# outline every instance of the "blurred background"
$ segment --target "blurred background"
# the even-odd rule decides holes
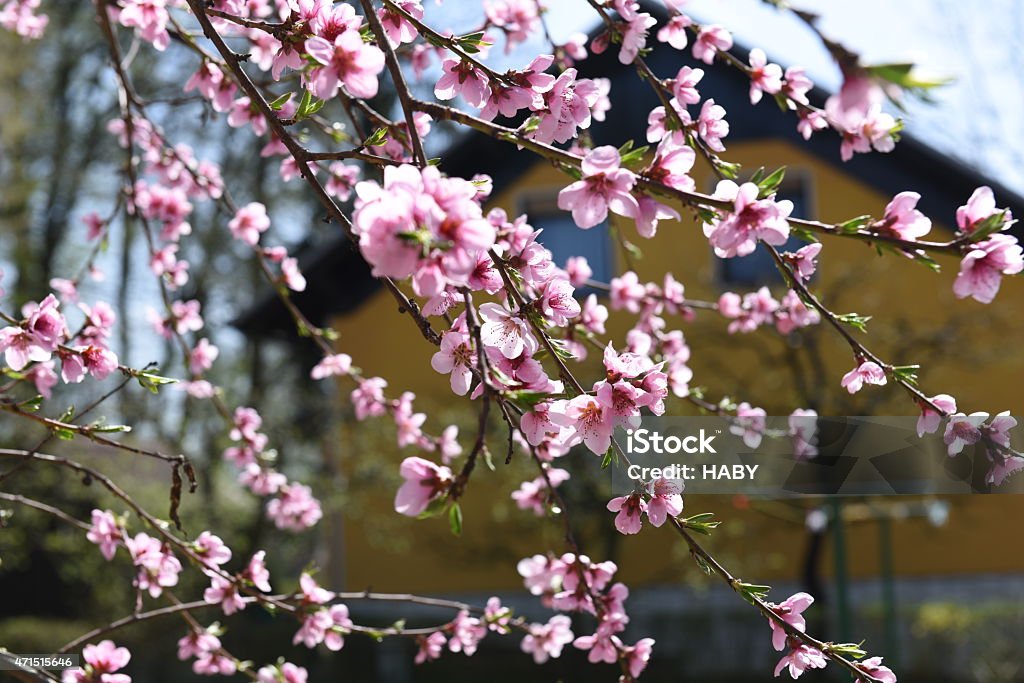
[[[561,525],[518,509],[508,495],[533,474],[523,456],[493,472],[479,468],[464,504],[465,533],[453,539],[444,520],[409,521],[391,510],[401,453],[389,422],[355,423],[346,385],[308,381],[318,350],[296,334],[251,260],[224,228],[228,218],[209,203],[197,205],[181,255],[193,264],[183,295],[202,301],[208,336],[222,351],[212,373],[231,404],[257,407],[285,472],[314,486],[326,516],[314,531],[296,538],[274,529],[219,455],[228,443],[219,417],[206,404],[169,389],[155,397],[134,385],[105,405],[109,421],[134,425],[133,439],[183,450],[198,464],[201,487],[181,506],[184,526],[195,537],[211,519],[238,559],[268,548],[274,589],[284,592],[305,565],[319,566],[321,583],[336,589],[420,592],[482,602],[493,593],[537,621],[550,615],[523,591],[515,561],[562,545]],[[740,497],[687,496],[687,513],[714,512],[724,522],[707,546],[740,578],[773,585],[772,600],[805,589],[819,598],[809,614],[810,630],[823,639],[865,641],[905,681],[1024,681],[1024,550],[1019,531],[1024,503],[1017,495],[756,501]],[[710,68],[701,89],[730,111],[729,159],[747,168],[788,166],[782,194],[797,204],[796,215],[830,221],[879,211],[898,190],[916,190],[940,233],[976,185],[993,185],[998,202],[1024,217],[1024,50],[1024,6],[1012,0],[873,2],[807,2],[800,6],[822,12],[822,28],[874,62],[911,59],[956,83],[934,92],[934,102],[907,101],[907,136],[894,153],[838,162],[838,139],[825,133],[807,144],[795,134],[795,121],[767,102],[751,109],[743,80],[727,69]],[[90,250],[83,215],[112,209],[123,155],[105,126],[117,113],[116,90],[90,3],[50,2],[47,37],[31,44],[0,34],[0,248],[5,312],[46,295],[51,279],[77,272]],[[451,401],[447,378],[429,370],[430,352],[369,278],[365,264],[343,244],[300,182],[281,183],[279,161],[258,155],[263,143],[180,91],[197,61],[173,45],[162,55],[142,47],[134,57],[132,78],[169,138],[218,163],[236,200],[264,202],[273,218],[272,237],[299,252],[310,287],[295,300],[314,322],[339,331],[338,345],[369,375],[382,375],[395,393],[410,388],[431,432],[456,423],[467,449],[477,421],[467,402]],[[828,244],[815,286],[833,310],[871,315],[869,344],[893,362],[921,363],[924,389],[954,394],[963,409],[1021,413],[1024,358],[1016,352],[1024,287],[1010,278],[992,307],[952,299],[956,262],[942,262],[942,274],[853,244]],[[762,681],[777,661],[763,618],[700,571],[667,529],[621,537],[604,508],[608,483],[592,457],[571,457],[558,462],[573,473],[566,492],[582,546],[592,558],[615,560],[631,589],[627,642],[650,635],[658,641],[645,680]],[[647,281],[671,271],[693,298],[715,299],[721,291],[783,290],[770,264],[756,255],[726,263],[714,259],[695,223],[663,224],[655,241],[639,242],[631,225],[607,224],[581,234],[553,203],[566,178],[544,163],[435,123],[430,151],[453,176],[488,172],[496,180],[491,205],[529,216],[560,264],[570,255],[587,255],[599,281],[632,269]],[[122,550],[110,567],[80,533],[33,511],[0,508],[0,644],[21,652],[46,652],[134,608],[129,567]],[[851,358],[827,328],[728,336],[723,320],[699,314],[693,321],[675,320],[693,349],[694,383],[714,401],[726,395],[783,415],[799,404],[829,415],[912,415],[917,409],[894,390],[849,396],[838,386]],[[539,669],[518,648],[518,638],[488,638],[473,658],[448,653],[438,662],[415,668],[413,642],[350,637],[340,654],[289,646],[294,624],[250,609],[225,621],[227,648],[262,663],[281,656],[309,667],[313,683],[338,679],[393,681],[615,680],[614,668],[588,665],[575,649]],[[104,278],[82,277],[81,300],[112,302],[122,323],[114,350],[132,366],[156,362],[167,375],[181,375],[173,350],[152,330],[147,311],[161,306],[144,239],[130,224],[116,222],[98,262]],[[757,45],[783,66],[802,64],[826,95],[842,80],[815,37],[787,14],[752,0],[694,0],[685,7],[698,21],[722,23],[735,32],[738,51]],[[641,141],[654,96],[611,53],[580,63],[582,75],[610,79],[613,110],[592,131],[595,144]],[[172,619],[114,634],[134,652],[129,672],[139,681],[183,681],[198,678],[173,656],[185,625]],[[83,520],[93,507],[120,507],[96,487],[34,463],[0,488],[51,502]],[[72,442],[53,447],[110,474],[150,509],[165,510],[168,484],[165,469]],[[556,41],[596,26],[583,0],[550,1],[548,22]],[[352,604],[357,624],[438,623],[450,615]],[[480,25],[483,14],[451,0],[440,8],[426,2],[429,22],[462,34]],[[3,417],[0,437],[7,448],[30,447],[46,433]],[[658,74],[668,77],[693,59],[657,44],[649,59]],[[498,68],[524,65],[545,46],[534,41],[505,54],[500,43],[491,56]],[[97,396],[72,389],[56,395],[55,406],[86,403]],[[186,572],[178,596],[199,596],[205,584]],[[615,313],[608,332],[621,338],[634,319]],[[494,453],[504,453],[504,427],[496,419],[490,437]],[[714,189],[709,169],[697,167],[698,190]],[[810,681],[846,677],[828,669],[805,674]],[[376,108],[394,112],[393,96],[382,90]],[[674,402],[668,414],[693,414],[692,405]],[[573,631],[587,634],[593,625],[580,618]],[[332,102],[323,114],[342,121]]]

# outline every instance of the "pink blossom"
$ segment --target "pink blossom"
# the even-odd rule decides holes
[[[736,408],[736,416],[729,429],[730,433],[741,436],[747,448],[755,449],[760,445],[766,428],[766,412],[763,408],[752,407],[748,402],[743,402]]]
[[[289,662],[285,662],[279,666],[265,666],[260,668],[257,673],[257,683],[307,683],[308,673],[306,669]]]
[[[962,259],[959,272],[953,286],[953,291],[957,298],[970,297],[981,303],[991,303],[999,291],[1002,275],[1010,275],[1020,273],[1024,268],[1024,259],[1021,247],[1014,236],[1004,234],[996,234],[983,241],[972,244],[968,253]]]
[[[443,374],[450,374],[450,383],[452,391],[457,395],[462,396],[468,393],[472,380],[472,374],[477,362],[476,353],[473,348],[469,335],[457,330],[451,330],[443,335],[439,350],[433,356],[431,360],[431,367],[436,371]]]
[[[575,61],[586,59],[587,55],[586,45],[588,40],[587,35],[581,32],[572,33],[562,47],[567,57],[567,61],[570,65]]]
[[[239,594],[237,588],[234,583],[218,575],[213,575],[211,579],[211,586],[205,589],[203,596],[205,602],[212,605],[220,604],[225,615],[230,615],[245,608],[245,603]]]
[[[577,443],[581,441],[595,454],[604,455],[610,446],[614,423],[613,417],[607,407],[592,396],[581,395],[567,401],[558,401],[553,404],[550,412],[552,422],[572,429],[574,434],[573,440]]]
[[[117,548],[123,540],[123,530],[111,511],[103,511],[95,509],[91,512],[92,520],[91,527],[87,534],[87,539],[91,542],[100,546],[100,550],[104,558],[109,561],[113,558]]]
[[[398,490],[394,503],[395,510],[401,514],[414,517],[424,512],[432,501],[445,494],[453,479],[453,474],[448,467],[439,465],[419,457],[408,457],[401,463],[400,472],[405,482]]]
[[[618,637],[600,627],[594,635],[577,637],[573,643],[574,647],[583,650],[588,650],[588,661],[592,663],[604,662],[609,664],[614,663],[618,660],[618,651],[621,643]]]
[[[353,623],[349,616],[349,612],[347,606],[343,604],[337,604],[332,606],[327,610],[330,620],[330,624],[324,637],[324,644],[330,651],[338,651],[342,649],[344,644],[344,635],[351,632]]]
[[[630,674],[634,679],[640,676],[647,666],[651,656],[655,640],[651,638],[644,638],[639,641],[633,646],[627,648],[626,655],[627,664]]]
[[[421,664],[427,661],[439,659],[446,643],[446,637],[442,632],[437,631],[426,637],[421,636],[417,638],[419,648],[414,660],[416,664]]]
[[[510,632],[510,623],[512,615],[512,610],[506,607],[502,606],[500,599],[495,596],[491,596],[486,602],[483,621],[487,624],[488,629],[497,633],[506,634]]]
[[[251,246],[255,246],[259,241],[261,234],[270,228],[270,220],[267,215],[266,208],[262,203],[253,202],[239,209],[228,225],[233,237]]]
[[[483,107],[491,93],[487,75],[472,63],[454,58],[447,58],[442,63],[443,74],[436,84],[434,91],[436,97],[440,100],[450,100],[460,95],[467,104],[474,107]]]
[[[846,389],[851,394],[857,393],[865,384],[884,385],[888,382],[885,371],[876,362],[864,360],[856,368],[845,374],[841,381],[841,386]]]
[[[313,577],[307,572],[303,572],[300,578],[300,594],[303,605],[321,605],[327,603],[335,597],[334,593],[319,586]]]
[[[982,425],[989,417],[988,413],[977,412],[969,415],[957,413],[950,416],[944,432],[943,439],[947,446],[948,455],[952,457],[962,452],[965,446],[974,445],[983,438]]]
[[[495,26],[502,29],[507,38],[506,52],[510,51],[514,46],[527,40],[530,34],[535,31],[539,23],[538,4],[533,0],[486,0],[483,5],[488,20]]]
[[[580,323],[588,330],[596,334],[605,334],[605,323],[609,316],[607,308],[599,303],[595,294],[590,294],[585,300],[581,310]]]
[[[701,28],[694,42],[692,50],[694,58],[702,61],[708,65],[712,64],[719,50],[724,51],[729,50],[733,44],[733,38],[729,31],[718,25],[709,25]]]
[[[620,277],[613,278],[610,284],[611,290],[610,295],[612,310],[618,310],[624,309],[633,313],[639,312],[646,295],[646,289],[634,271],[628,271]]]
[[[567,259],[565,268],[571,285],[578,288],[586,285],[593,275],[593,271],[585,257],[581,256],[572,256]]]
[[[357,388],[352,392],[351,397],[354,407],[357,420],[361,421],[371,417],[375,417],[383,415],[386,409],[383,390],[388,385],[385,379],[378,377],[360,380]]]
[[[818,324],[821,320],[820,313],[815,309],[807,305],[795,291],[790,289],[779,303],[779,307],[775,314],[775,320],[776,328],[781,335],[789,334],[799,328]]]
[[[31,40],[41,38],[48,24],[49,17],[44,14],[35,14],[39,7],[41,0],[8,0],[0,10],[0,25],[7,30],[12,31],[27,40]]]
[[[534,108],[539,120],[537,128],[528,134],[532,138],[545,143],[564,143],[577,135],[577,129],[586,129],[590,127],[594,113],[602,98],[602,87],[597,81],[588,79],[577,79],[577,70],[569,67],[554,82],[550,90],[543,94],[543,104]]]
[[[266,551],[260,550],[253,555],[242,574],[242,578],[249,582],[260,591],[267,592],[271,592],[271,587],[269,582],[270,574],[265,565]]]
[[[352,358],[347,354],[339,353],[325,356],[311,371],[310,375],[312,379],[317,380],[324,379],[331,376],[345,376],[350,373],[352,366]]]
[[[208,630],[192,630],[186,635],[177,641],[178,649],[177,655],[180,660],[185,660],[191,657],[200,657],[220,650],[221,646],[221,642],[219,638]]]
[[[333,162],[329,165],[328,170],[330,175],[325,184],[325,189],[328,193],[342,201],[348,201],[352,194],[352,190],[357,182],[361,172],[358,166],[347,164],[340,162]]]
[[[437,451],[441,454],[443,463],[448,464],[454,459],[462,453],[462,448],[458,441],[458,426],[454,425],[450,425],[443,430],[441,437],[437,439]]]
[[[256,462],[247,462],[239,476],[239,483],[248,487],[255,495],[267,496],[276,494],[287,482],[287,478],[282,474],[273,470],[262,467]]]
[[[452,633],[448,642],[449,650],[456,653],[461,652],[468,656],[473,655],[476,651],[479,643],[487,633],[487,628],[477,617],[471,617],[465,609],[457,614],[452,626]]]
[[[610,500],[607,505],[607,510],[618,513],[615,518],[616,529],[622,534],[635,534],[639,532],[642,524],[641,515],[647,511],[647,504],[639,494],[635,493],[628,496],[617,497]]]
[[[886,207],[883,218],[877,228],[881,232],[891,234],[906,240],[915,240],[927,234],[931,228],[931,221],[915,208],[921,197],[917,192],[900,192]]]
[[[568,280],[559,277],[555,277],[545,283],[541,289],[539,303],[541,310],[548,321],[555,326],[562,327],[566,326],[569,321],[579,316],[582,311],[578,301],[574,297],[574,289]]]
[[[793,679],[798,678],[806,670],[826,667],[827,661],[821,651],[797,641],[791,651],[782,658],[776,666],[774,675],[778,677],[782,671],[788,667],[788,672]]]
[[[754,251],[758,239],[772,245],[782,245],[788,238],[790,229],[787,220],[794,206],[789,200],[776,201],[772,198],[757,199],[760,191],[756,184],[750,182],[739,185],[729,179],[718,182],[714,197],[733,202],[733,211],[727,212],[710,224],[705,224],[704,231],[718,256],[725,258],[746,255]]]
[[[816,131],[823,130],[828,128],[828,122],[824,114],[819,111],[812,111],[802,110],[798,113],[799,119],[797,125],[797,130],[805,140],[809,140]]]
[[[805,281],[809,280],[816,270],[817,265],[816,260],[822,249],[823,245],[819,242],[815,242],[800,248],[795,254],[792,254],[789,260],[798,276]]]
[[[810,409],[798,409],[794,410],[788,419],[789,433],[791,437],[794,450],[794,459],[799,460],[805,460],[818,456],[817,439],[817,412]]]
[[[530,330],[528,323],[521,317],[494,303],[485,303],[480,306],[479,313],[483,321],[480,332],[481,340],[484,345],[499,350],[505,358],[514,359],[525,353],[531,356],[538,348],[537,342]]]
[[[54,365],[53,361],[45,361],[36,364],[27,370],[26,374],[26,378],[33,383],[37,392],[44,397],[48,399],[52,397],[52,389],[59,381],[54,369]]]
[[[131,683],[131,678],[124,674],[112,674],[127,665],[131,658],[129,650],[124,647],[117,647],[112,640],[104,640],[94,645],[86,645],[82,652],[82,657],[88,669],[89,673],[80,668],[65,670],[62,676],[63,683],[85,683],[94,681],[104,683]]]
[[[795,103],[808,105],[809,101],[806,94],[814,87],[812,82],[806,75],[805,68],[798,66],[791,66],[786,69],[782,90],[783,94],[788,98],[787,105],[790,109],[795,109]]]
[[[393,415],[397,429],[397,440],[399,447],[403,447],[421,442],[423,437],[421,428],[426,419],[425,413],[415,413],[413,407],[413,402],[415,395],[411,392],[404,392],[395,406]]]
[[[532,510],[536,516],[541,517],[548,513],[549,491],[549,486],[556,487],[570,478],[569,471],[557,468],[546,469],[546,476],[539,476],[531,481],[523,482],[517,490],[512,492],[511,496],[520,510]]]
[[[806,621],[802,614],[814,601],[814,597],[803,591],[790,596],[781,604],[768,603],[768,607],[786,623],[798,631],[805,632],[806,628]],[[772,634],[772,645],[778,651],[783,651],[786,645],[789,634],[775,619],[768,619]]]
[[[973,233],[979,224],[998,212],[993,192],[988,186],[981,186],[974,191],[966,204],[957,209],[956,218],[959,231],[963,233]],[[1007,211],[1003,224],[1012,219],[1012,215]]]
[[[661,527],[667,519],[677,517],[682,511],[684,507],[682,493],[684,486],[682,482],[678,480],[659,478],[649,483],[646,488],[650,496],[647,506],[646,513],[651,524],[655,527]]]
[[[202,338],[191,351],[189,357],[189,363],[190,371],[195,375],[200,375],[211,368],[219,353],[219,349],[214,345],[210,343],[208,339]]]
[[[583,229],[594,227],[605,220],[609,211],[627,217],[634,217],[639,209],[637,201],[630,193],[638,178],[630,171],[620,167],[621,158],[617,149],[611,146],[602,146],[592,150],[584,157],[581,167],[583,178],[571,184],[559,192],[558,207],[564,210],[571,210],[576,224]]]
[[[564,647],[573,641],[574,636],[571,630],[571,619],[565,615],[557,615],[550,618],[547,624],[530,624],[528,633],[521,642],[521,651],[532,655],[536,664],[543,664],[550,658],[559,658]]]
[[[153,598],[161,596],[163,588],[178,585],[178,576],[182,569],[180,562],[160,541],[143,533],[139,533],[133,538],[126,538],[124,542],[128,549],[134,563],[139,571],[134,584],[141,590],[147,590]]]
[[[631,64],[636,58],[639,53],[646,45],[648,30],[656,24],[657,20],[648,13],[638,13],[633,18],[629,19],[625,30],[622,34],[622,41],[618,59],[623,64]]]
[[[310,89],[316,96],[326,100],[333,99],[342,84],[352,96],[359,98],[373,98],[378,92],[378,75],[384,68],[384,54],[378,47],[365,43],[358,29],[346,29],[331,40],[318,36],[309,37],[305,43],[306,53],[322,66],[313,69],[309,75]]]
[[[864,672],[880,683],[897,683],[897,678],[893,671],[882,664],[883,657],[870,657],[859,662],[858,667]],[[857,683],[864,683],[863,679],[858,679]]]
[[[696,86],[700,82],[704,75],[704,71],[700,68],[694,69],[684,65],[679,71],[672,83],[672,90],[673,94],[678,101],[687,104],[695,104],[699,103],[701,98]]]
[[[169,20],[169,16],[166,6],[166,0],[125,0],[117,17],[118,22],[127,28],[136,28],[141,37],[152,44],[159,51],[165,50],[169,43],[170,37],[166,27]]]
[[[751,104],[757,104],[762,98],[763,92],[772,95],[780,92],[782,88],[782,80],[783,74],[782,69],[779,65],[767,62],[766,52],[759,48],[753,48],[749,54],[750,69],[749,74],[751,82],[749,92]]]
[[[415,26],[400,13],[384,5],[377,12],[385,32],[390,42],[395,45],[414,42],[418,34]],[[423,10],[420,0],[401,0],[395,4],[416,19],[423,19]]]
[[[714,99],[708,99],[703,103],[697,122],[697,132],[711,150],[718,152],[725,152],[725,147],[721,140],[729,134],[729,123],[725,120],[726,110],[721,106],[716,104]]]
[[[657,33],[657,39],[661,42],[667,43],[672,47],[678,50],[682,50],[686,48],[687,44],[687,28],[693,24],[691,17],[681,14],[677,14],[670,19]]]
[[[201,303],[196,300],[183,301],[179,300],[175,300],[171,305],[172,322],[178,334],[186,334],[189,332],[196,332],[202,329],[204,325],[201,315]]]
[[[936,432],[941,424],[942,416],[927,404],[921,403],[921,414],[917,422],[917,432],[919,437]],[[943,411],[947,415],[955,413],[957,409],[955,398],[947,394],[940,394],[929,398],[930,402]]]
[[[643,195],[638,198],[638,208],[635,219],[638,234],[642,237],[650,239],[657,234],[657,227],[660,220],[680,220],[680,214],[669,206],[658,201],[647,195]]]
[[[230,561],[232,554],[231,550],[227,546],[218,536],[214,535],[208,531],[203,531],[193,544],[196,553],[208,566],[217,567]]]
[[[319,502],[312,494],[311,489],[307,486],[293,482],[281,487],[278,496],[269,502],[267,508],[267,516],[273,520],[277,528],[298,532],[314,526],[322,517],[322,510]]]

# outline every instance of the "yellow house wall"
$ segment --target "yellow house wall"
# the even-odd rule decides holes
[[[1019,279],[1007,278],[994,306],[955,300],[951,289],[957,262],[944,258],[940,275],[891,253],[879,258],[871,248],[851,240],[827,239],[821,259],[822,272],[813,285],[833,310],[873,316],[865,343],[893,363],[922,362],[921,383],[928,392],[953,394],[967,410],[1023,412],[1020,382],[1024,377],[1024,354],[1017,352],[1024,287]],[[520,468],[516,477],[478,467],[463,506],[467,523],[463,539],[452,539],[443,520],[410,521],[393,514],[394,466],[404,455],[394,445],[391,426],[381,421],[340,428],[346,469],[354,472],[370,459],[383,465],[373,486],[345,529],[346,576],[349,587],[423,591],[511,589],[521,585],[512,567],[514,560],[547,547],[530,541],[539,528],[508,501],[508,493],[532,473]],[[408,389],[418,394],[417,406],[431,416],[427,426],[436,433],[451,419],[465,422],[464,447],[473,440],[469,402],[451,395],[446,378],[433,372],[428,363],[434,350],[381,290],[355,312],[334,321],[342,347],[367,374],[387,378],[393,395]],[[896,572],[905,575],[1024,571],[1024,545],[1005,542],[1006,522],[1020,516],[1020,499],[1015,496],[954,497],[950,523],[938,530],[919,518],[897,523],[893,527]],[[765,407],[770,414],[784,414],[798,404],[789,369],[779,369],[779,356],[792,352],[773,331],[763,330],[750,335],[728,336],[722,318],[700,311],[695,322],[668,321],[684,331],[693,351],[694,385],[706,386],[710,397],[732,396]],[[797,516],[793,523],[779,523],[757,508],[736,507],[729,498],[689,496],[688,511],[715,511],[727,523],[708,545],[728,557],[740,575],[758,580],[798,578],[807,534]],[[865,213],[880,214],[888,198],[841,170],[778,140],[731,144],[730,158],[747,168],[788,166],[790,175],[806,179],[810,210],[822,221],[839,221]],[[631,224],[618,224],[621,234],[641,247],[644,257],[634,265],[642,280],[659,280],[667,270],[684,283],[689,298],[715,300],[722,290],[713,255],[698,225],[686,215],[681,223],[663,223],[655,239],[640,240]],[[826,396],[823,414],[916,414],[906,395],[891,387],[865,392],[852,401],[838,389],[839,377],[854,364],[850,352],[834,332],[822,326],[802,343],[818,347],[825,374],[811,378],[811,389]],[[668,531],[647,528],[640,535],[620,540],[618,559],[625,578],[637,583],[673,581],[686,561]],[[524,193],[556,192],[570,181],[553,167],[539,162],[490,203],[515,212]],[[877,530],[873,523],[857,523],[848,528],[850,575],[867,578],[878,573]],[[608,335],[620,339],[633,323],[633,315],[613,314]],[[709,169],[699,167],[694,173],[700,190],[715,186]],[[361,445],[360,427],[379,434],[370,452]],[[557,549],[560,536],[556,522],[539,526]],[[690,405],[672,402],[669,414],[693,414]],[[491,448],[504,455],[499,433]],[[622,253],[618,253],[618,272],[626,269]],[[828,574],[830,552],[826,548],[824,567]],[[487,548],[482,555],[469,549]]]

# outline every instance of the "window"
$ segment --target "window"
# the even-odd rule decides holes
[[[607,221],[586,230],[578,228],[569,212],[558,209],[553,196],[537,199],[531,198],[520,202],[523,211],[527,213],[530,224],[536,229],[543,230],[538,240],[552,253],[555,264],[563,268],[570,256],[581,256],[586,258],[593,272],[592,278],[597,281],[607,283],[614,275],[614,255]],[[580,294],[590,293],[581,289]]]
[[[724,284],[747,286],[775,285],[784,283],[773,259],[766,249],[759,246],[754,252],[746,256],[719,260],[721,277]],[[788,177],[777,193],[777,200],[791,200],[794,205],[792,216],[811,219],[808,185],[804,178],[797,177],[791,181]],[[786,243],[777,247],[780,252],[794,252],[807,243],[795,237],[790,237]]]

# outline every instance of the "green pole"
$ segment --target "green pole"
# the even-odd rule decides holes
[[[878,521],[880,552],[880,567],[886,648],[886,660],[898,666],[899,660],[899,634],[896,610],[896,605],[893,574],[893,552],[891,532],[891,520],[884,512]]]
[[[849,592],[847,566],[847,557],[841,499],[835,497],[830,500],[830,509],[832,520],[833,555],[836,593],[836,607],[837,623],[839,640],[843,642],[850,642],[852,630],[850,620]]]

